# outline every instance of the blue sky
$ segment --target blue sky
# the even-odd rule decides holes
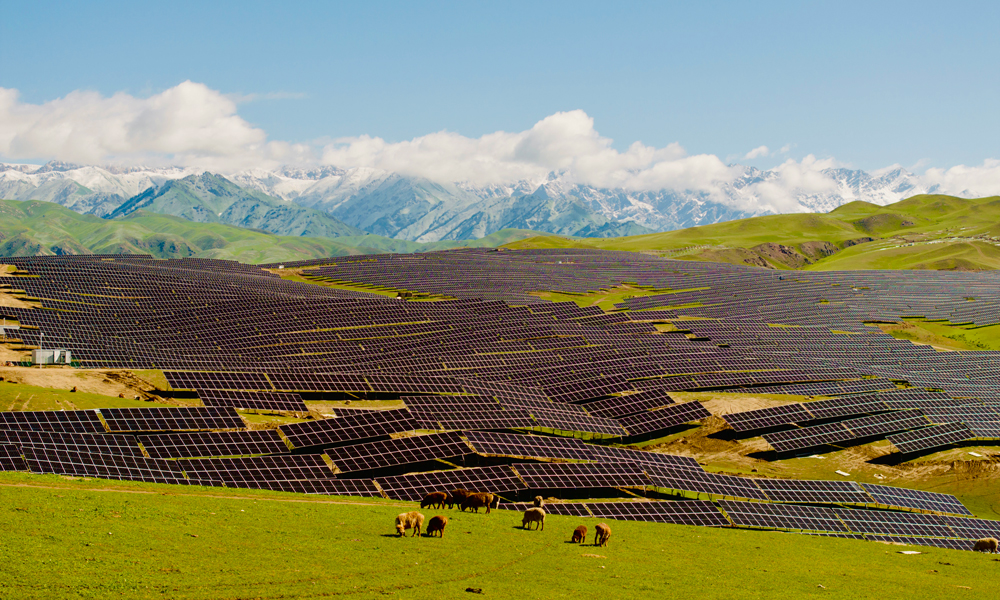
[[[677,142],[690,154],[711,153],[726,161],[767,167],[811,154],[869,170],[892,164],[950,167],[1000,156],[995,143],[998,131],[998,3],[703,2],[667,3],[510,2],[494,3],[173,2],[165,3],[110,2],[62,3],[35,1],[8,4],[0,24],[0,87],[17,90],[22,104],[42,104],[79,90],[148,97],[190,80],[231,96],[243,96],[238,115],[273,140],[296,142],[370,134],[394,142],[444,130],[475,138],[494,131],[521,131],[560,111],[582,110],[594,120],[594,128],[621,151],[637,140],[658,149]],[[771,155],[744,160],[746,153],[764,144]]]

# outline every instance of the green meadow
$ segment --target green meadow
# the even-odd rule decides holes
[[[606,548],[568,543],[574,526],[585,524],[592,533],[597,520],[549,515],[544,531],[523,531],[518,512],[462,513],[456,510],[423,510],[427,517],[440,513],[451,519],[442,538],[396,537],[392,524],[396,514],[417,508],[414,504],[367,499],[305,497],[283,493],[188,487],[5,473],[0,474],[0,523],[6,531],[0,553],[3,566],[0,594],[4,598],[157,598],[217,600],[395,596],[418,599],[475,598],[466,588],[478,589],[488,598],[659,598],[681,593],[707,599],[756,598],[940,598],[967,593],[992,598],[1000,563],[989,555],[783,533],[611,521],[612,537]],[[916,550],[923,554],[903,555],[899,550]]]

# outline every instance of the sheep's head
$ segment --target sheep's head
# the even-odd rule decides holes
[[[400,524],[396,524],[396,528],[397,532],[400,536],[404,535],[405,528],[403,524],[399,523]]]

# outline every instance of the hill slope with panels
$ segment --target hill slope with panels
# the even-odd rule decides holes
[[[659,499],[639,509],[584,503],[573,511],[597,517],[919,539],[927,544],[960,547],[976,532],[992,530],[952,496],[843,481],[775,480],[705,472],[691,457],[607,446],[665,436],[713,416],[705,406],[670,394],[714,390],[824,396],[830,399],[723,415],[736,434],[757,435],[784,453],[886,438],[907,454],[966,439],[1000,437],[1000,361],[991,352],[940,352],[893,338],[865,324],[916,315],[986,325],[1000,322],[996,275],[961,273],[784,273],[596,250],[508,251],[464,250],[412,256],[377,255],[294,264],[315,280],[381,286],[455,298],[436,302],[417,302],[285,280],[258,267],[223,261],[81,256],[9,259],[19,272],[3,280],[7,291],[44,308],[0,307],[22,345],[69,349],[82,368],[162,369],[174,391],[198,394],[205,407],[0,413],[7,470],[322,494],[383,496],[404,501],[456,487],[495,492],[511,505],[539,494],[581,499],[636,494]],[[252,431],[237,409],[302,410],[310,400],[394,400],[392,410],[361,410],[282,425],[265,433]],[[623,300],[613,312],[535,297],[539,289],[579,295],[628,283],[649,293]],[[665,322],[682,329],[663,333],[655,325]],[[932,521],[904,517],[913,513],[932,515]]]

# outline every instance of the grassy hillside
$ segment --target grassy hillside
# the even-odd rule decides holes
[[[900,555],[901,546],[790,534],[613,521],[610,545],[599,548],[568,543],[573,527],[585,523],[592,533],[596,520],[549,515],[544,531],[521,531],[519,514],[505,511],[475,514],[449,510],[424,510],[424,515],[443,514],[451,519],[443,538],[397,538],[392,527],[395,514],[416,508],[416,504],[367,499],[320,498],[270,492],[187,487],[4,473],[0,475],[0,523],[7,532],[0,554],[4,566],[4,598],[156,598],[193,599],[363,597],[386,596],[436,600],[478,597],[465,589],[481,589],[485,598],[655,598],[685,590],[705,599],[730,599],[737,588],[741,598],[938,598],[967,592],[991,597],[997,565],[990,555],[919,547],[920,555]]]
[[[654,234],[621,238],[575,240],[553,236],[541,236],[510,243],[510,248],[541,248],[580,247],[649,252],[671,257],[695,260],[709,260],[774,268],[835,269],[935,269],[990,270],[1000,268],[1000,197],[969,199],[938,195],[920,195],[884,207],[864,202],[852,202],[825,214],[772,215]]]
[[[50,202],[0,200],[0,257],[9,256],[97,253],[142,253],[161,258],[198,257],[230,259],[248,263],[257,263],[383,252],[418,252],[467,246],[492,247],[538,234],[521,230],[503,230],[479,240],[453,241],[424,244],[369,235],[339,237],[335,239],[314,237],[280,236],[261,231],[214,223],[197,223],[179,217],[149,213],[139,210],[119,219],[109,220],[90,215],[82,215]]]

